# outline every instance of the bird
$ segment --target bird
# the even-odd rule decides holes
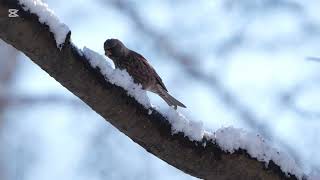
[[[120,40],[116,39],[107,39],[104,44],[105,55],[112,60],[116,68],[127,71],[129,75],[133,78],[134,82],[142,85],[142,89],[152,92],[158,95],[171,107],[173,106],[176,111],[177,106],[185,108],[187,107],[182,103],[169,94],[167,89],[162,80],[155,70],[144,57],[140,54],[126,47]]]

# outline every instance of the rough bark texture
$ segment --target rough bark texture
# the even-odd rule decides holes
[[[0,0],[0,38],[22,52],[51,76],[114,126],[148,151],[173,166],[193,176],[205,179],[213,179],[217,180],[224,179],[256,179],[268,179],[272,180],[279,179],[296,179],[296,176],[285,176],[278,166],[271,162],[267,168],[264,164],[250,157],[244,150],[240,150],[232,154],[225,153],[213,142],[202,140],[208,145],[205,147],[201,146],[199,142],[192,142],[182,134],[171,135],[171,126],[164,117],[154,110],[152,114],[148,116],[148,110],[145,109],[132,98],[127,96],[125,91],[121,88],[106,82],[96,69],[91,68],[88,64],[85,58],[80,55],[76,49],[70,42],[71,32],[62,50],[57,49],[53,35],[49,30],[47,26],[39,23],[36,15],[23,11],[15,0]],[[8,8],[19,8],[19,18],[8,18]]]

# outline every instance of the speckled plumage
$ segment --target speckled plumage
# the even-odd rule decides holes
[[[164,84],[162,80],[159,76],[154,69],[143,56],[136,52],[126,48],[122,42],[116,39],[109,39],[104,43],[104,47],[106,56],[110,58],[114,63],[116,68],[122,69],[126,69],[128,73],[132,76],[135,82],[141,84],[143,89],[153,92],[157,94],[170,106],[174,106],[175,110],[178,107],[176,106],[187,107],[184,105],[169,94],[167,89]]]

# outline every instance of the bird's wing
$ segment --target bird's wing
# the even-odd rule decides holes
[[[161,86],[162,88],[163,86],[164,90],[168,92],[168,91],[162,80],[159,75],[158,75],[154,69],[154,68],[149,65],[154,73],[155,76],[158,82]]]
[[[137,57],[139,61],[143,62],[143,63],[146,67],[146,68],[150,70],[152,74],[153,74],[160,85],[165,91],[168,91],[162,80],[155,70],[141,54],[140,56],[140,54],[133,51],[130,52],[134,53],[135,56],[133,57]]]

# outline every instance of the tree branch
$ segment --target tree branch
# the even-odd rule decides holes
[[[205,179],[296,179],[296,176],[285,176],[278,166],[271,162],[267,168],[264,163],[258,161],[252,158],[243,150],[239,150],[232,154],[223,152],[215,143],[205,139],[201,142],[192,142],[181,133],[172,135],[171,130],[171,126],[165,118],[155,110],[149,115],[147,110],[134,99],[127,96],[125,90],[107,82],[105,80],[98,70],[92,68],[88,62],[70,42],[71,33],[69,33],[65,43],[61,50],[57,49],[54,37],[46,25],[39,23],[36,15],[23,11],[16,1],[12,0],[0,0],[0,38],[22,52],[62,85],[79,98],[114,126],[148,151],[163,160],[177,168],[191,175]],[[20,18],[7,18],[8,8],[14,7],[20,9]],[[205,141],[207,145],[204,148],[202,145]]]

